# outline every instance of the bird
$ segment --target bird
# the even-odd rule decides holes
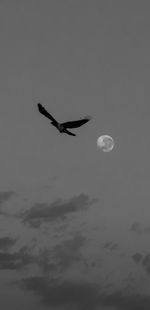
[[[90,117],[86,117],[82,119],[74,121],[70,121],[62,123],[58,122],[42,105],[43,104],[39,103],[37,104],[39,112],[50,120],[52,125],[58,129],[60,133],[64,133],[72,136],[76,136],[77,135],[73,133],[68,130],[68,128],[77,128],[83,125],[88,122],[91,118]]]

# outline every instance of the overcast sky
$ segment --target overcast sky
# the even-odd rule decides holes
[[[13,309],[20,310],[103,310],[150,309],[150,167],[149,163],[150,153],[150,85],[150,2],[145,0],[40,0],[0,0],[0,38],[1,42],[0,55],[0,225],[0,308],[7,310]],[[60,122],[77,119],[89,115],[93,118],[83,127],[72,130],[78,136],[72,137],[58,132],[38,111],[37,106],[38,101]],[[115,146],[111,153],[104,153],[96,147],[97,138],[103,134],[109,134],[114,138]]]

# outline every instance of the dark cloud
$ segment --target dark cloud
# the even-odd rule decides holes
[[[52,262],[51,253],[51,251],[47,249],[43,249],[45,250],[40,250],[39,255],[38,253],[38,257],[36,257],[36,262],[39,267],[40,267],[43,274],[47,274],[51,273],[51,275],[55,274],[56,275],[57,268],[56,264]]]
[[[136,232],[134,233],[141,234],[143,231],[141,225],[139,222],[136,222],[132,224],[130,230]]]
[[[105,242],[103,246],[105,248],[110,250],[111,251],[119,250],[118,249],[118,245],[115,243],[111,241],[109,242]]]
[[[27,247],[22,247],[19,251],[14,253],[10,253],[4,252],[0,253],[0,269],[3,270],[7,269],[8,270],[17,270],[23,268],[28,265],[32,263],[33,262],[33,258],[31,254],[29,252]]]
[[[74,283],[70,281],[66,281],[62,283],[54,280],[52,281],[45,277],[33,277],[31,278],[27,278],[22,280],[22,284],[24,288],[37,294],[45,304],[51,307],[61,307],[61,309],[74,309],[75,306],[76,309],[89,310],[94,310],[97,302],[98,295],[97,286],[92,284],[86,283]]]
[[[34,264],[38,266],[41,270],[43,274],[55,274],[55,275],[59,272],[63,272],[70,267],[73,263],[77,262],[81,262],[85,265],[85,260],[81,252],[81,249],[84,245],[86,241],[86,238],[79,234],[78,234],[67,240],[61,242],[61,244],[53,246],[49,249],[45,248],[39,250],[38,254],[33,254],[32,249],[33,251],[33,246],[31,247],[23,246],[19,251],[13,252],[8,252],[9,248],[15,244],[16,240],[6,237],[0,239],[0,269],[3,270],[16,270],[21,269],[29,265]]]
[[[95,310],[101,307],[108,309],[108,307],[117,310],[150,310],[150,296],[146,295],[134,294],[124,294],[123,291],[117,291],[111,294],[105,293],[101,293],[98,285],[90,283],[81,283],[69,281],[65,281],[60,283],[58,280],[51,280],[46,277],[33,277],[31,278],[22,279],[21,286],[25,289],[31,291],[39,297],[41,298],[41,301],[50,307],[55,307],[60,309],[64,309]]]
[[[150,254],[143,255],[139,253],[134,253],[136,254],[132,255],[133,260],[137,263],[141,263],[141,267],[142,265],[149,276],[150,274]]]
[[[88,196],[84,194],[80,194],[82,195],[76,196],[67,201],[62,202],[64,201],[58,200],[51,204],[44,203],[42,204],[35,204],[31,209],[27,211],[22,214],[23,222],[26,223],[30,224],[31,226],[38,227],[43,222],[52,222],[58,220],[63,220],[65,219],[67,215],[77,212],[77,211],[85,209],[90,205],[97,201],[96,199],[90,200]]]
[[[79,261],[85,264],[85,260],[83,258],[81,251],[81,249],[84,245],[86,241],[86,238],[81,235],[77,235],[70,239],[65,241],[59,245],[56,245],[53,249],[53,257],[58,269],[62,271],[64,271],[68,268],[74,263]]]
[[[7,250],[15,244],[16,240],[12,238],[8,237],[2,237],[4,238],[0,238],[0,251],[3,250],[1,251],[6,251]]]
[[[149,234],[150,232],[150,226],[141,227],[143,226],[138,222],[136,222],[132,224],[130,230],[136,232],[138,234]]]
[[[67,240],[65,240],[49,249],[40,250],[38,254],[35,259],[35,263],[40,267],[42,272],[45,274],[45,273],[49,274],[57,274],[60,272],[64,272],[71,267],[72,264],[77,263],[84,265],[84,268],[88,266],[85,259],[81,251],[82,247],[84,246],[86,242],[86,238],[79,234],[78,234]]]
[[[13,194],[14,196],[14,192],[10,191],[2,191],[4,192],[0,192],[0,206],[5,202],[11,198],[12,196]]]
[[[141,255],[143,254],[137,253],[136,253],[132,255],[132,259],[133,259],[135,263],[137,263],[141,262],[143,256]]]
[[[112,309],[119,310],[146,310],[150,309],[150,296],[146,295],[134,294],[123,294],[123,292],[119,291],[108,295],[107,293],[99,297],[100,305],[102,305],[106,307],[112,307]]]
[[[148,274],[150,275],[150,254],[146,254],[148,255],[145,255],[142,261],[142,264]]]

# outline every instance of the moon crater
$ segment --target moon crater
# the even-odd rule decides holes
[[[100,136],[97,140],[97,144],[98,148],[99,148],[104,152],[110,152],[114,147],[114,141],[112,137],[108,135],[104,135]]]

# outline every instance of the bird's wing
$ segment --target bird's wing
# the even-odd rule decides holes
[[[64,133],[65,133],[72,136],[76,136],[77,135],[71,132],[66,129],[65,128]]]
[[[82,119],[75,121],[71,121],[63,123],[61,124],[66,128],[76,128],[81,126],[88,122],[91,118],[90,117],[88,118]]]
[[[57,124],[57,121],[53,118],[51,114],[47,112],[47,111],[40,103],[36,104],[38,105],[38,108],[39,112],[49,119],[55,124]]]

